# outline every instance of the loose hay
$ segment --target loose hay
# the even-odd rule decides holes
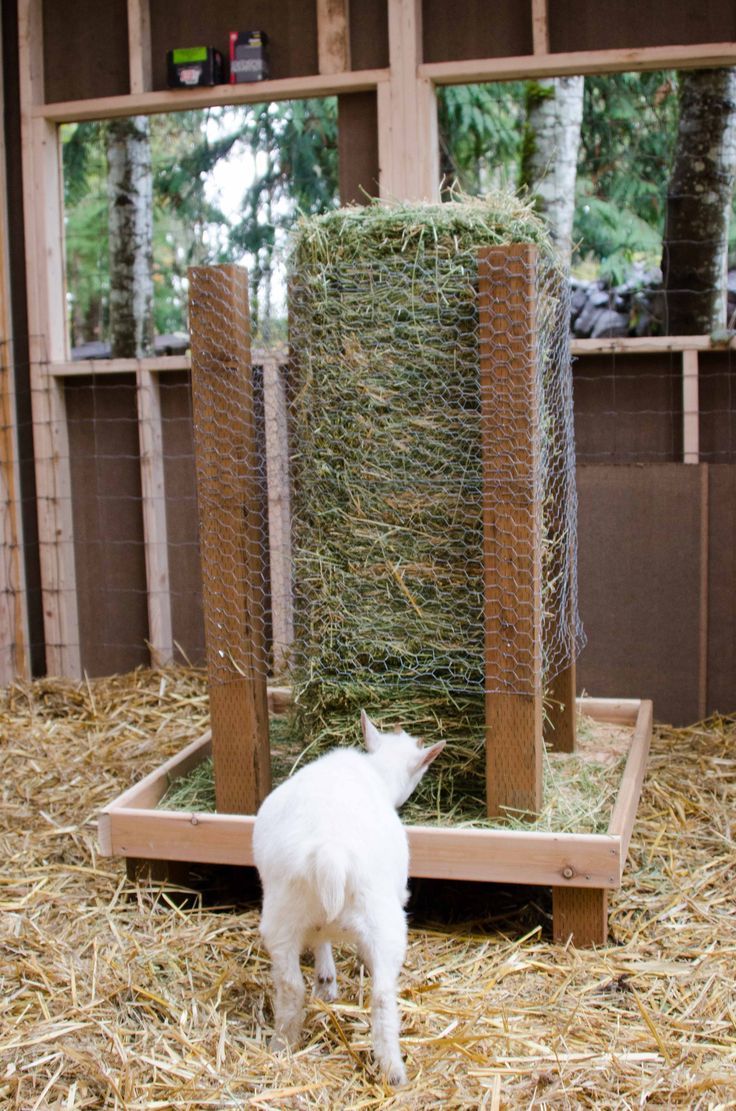
[[[348,953],[337,962],[344,999],[334,1006],[310,1004],[304,1049],[282,1061],[267,1053],[269,968],[258,945],[256,908],[209,907],[197,897],[182,905],[160,888],[128,884],[121,862],[98,858],[94,817],[99,807],[206,727],[205,681],[195,673],[169,671],[80,684],[46,682],[12,688],[0,697],[0,780],[2,784],[0,920],[0,1104],[17,1109],[291,1108],[553,1108],[728,1107],[736,1102],[736,1016],[733,999],[736,917],[733,910],[736,719],[716,718],[686,731],[662,728],[656,732],[623,888],[611,900],[612,944],[598,951],[576,951],[550,943],[548,927],[528,929],[543,913],[539,905],[505,914],[504,889],[488,888],[485,913],[450,927],[414,920],[402,986],[403,1041],[411,1084],[393,1095],[376,1080],[369,1066],[369,985]]]

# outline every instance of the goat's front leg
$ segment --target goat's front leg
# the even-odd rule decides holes
[[[337,996],[336,971],[332,951],[332,946],[328,941],[316,946],[314,950],[315,966],[315,973],[314,996],[328,1002],[335,1000]]]

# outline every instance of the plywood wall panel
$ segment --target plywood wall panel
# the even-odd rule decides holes
[[[387,67],[389,63],[388,30],[388,0],[349,0],[351,68],[355,70]]]
[[[425,0],[422,6],[423,24],[423,61],[430,62],[526,55],[533,52],[531,12],[531,4],[510,0],[496,0],[492,5],[478,0],[460,0],[451,4],[446,0]]]
[[[173,48],[198,45],[212,46],[229,56],[229,31],[260,29],[268,34],[272,79],[318,74],[316,4],[285,0],[274,3],[267,0],[255,0],[246,4],[239,0],[218,0],[217,4],[203,3],[199,0],[155,0],[151,6],[152,64],[154,89],[166,89],[166,52]]]
[[[673,462],[680,460],[682,449],[682,395],[680,354],[663,352],[661,357],[650,355],[580,356],[573,364],[576,453],[580,463]]]
[[[701,352],[699,359],[700,454],[702,461],[716,463],[736,463],[736,354],[732,351]]]
[[[588,641],[578,663],[578,690],[593,696],[642,697],[654,699],[655,718],[681,725],[698,719],[699,707],[701,477],[699,467],[680,464],[578,466],[580,610]]]
[[[709,466],[709,539],[707,712],[732,713],[736,711],[736,465]]]
[[[338,98],[338,139],[340,200],[342,204],[365,203],[368,197],[378,195],[379,164],[378,151],[377,97],[375,92],[345,94]]]
[[[43,39],[45,95],[46,102],[52,102],[127,94],[130,90],[128,60],[127,0],[76,0],[72,3],[65,0],[43,0]]]
[[[75,556],[82,668],[91,676],[123,672],[148,662],[148,624],[135,380],[132,376],[112,376],[101,382],[86,378],[72,379],[66,383],[65,396],[70,446]]]
[[[679,0],[675,3],[670,0],[608,0],[604,3],[587,0],[549,0],[548,16],[551,51],[555,52],[625,48],[679,44],[683,45],[732,41],[736,38],[736,9],[730,0]]]

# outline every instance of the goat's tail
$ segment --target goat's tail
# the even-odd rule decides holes
[[[338,847],[322,848],[312,857],[312,870],[317,893],[325,913],[327,922],[333,921],[339,914],[345,904],[348,873],[347,862],[344,854]]]

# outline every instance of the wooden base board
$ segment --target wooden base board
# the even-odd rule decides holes
[[[618,796],[606,834],[557,833],[520,830],[494,830],[407,826],[410,848],[410,874],[415,877],[551,886],[554,892],[554,939],[566,942],[571,936],[577,945],[604,944],[606,939],[606,892],[620,885],[647,761],[653,721],[652,704],[649,700],[577,699],[578,710],[595,720],[632,725],[634,730]],[[106,807],[99,816],[98,831],[102,855],[141,859],[252,866],[253,815],[168,811],[155,808],[172,781],[189,773],[211,750],[209,734],[204,734]],[[270,692],[270,707],[283,706],[284,691]]]

